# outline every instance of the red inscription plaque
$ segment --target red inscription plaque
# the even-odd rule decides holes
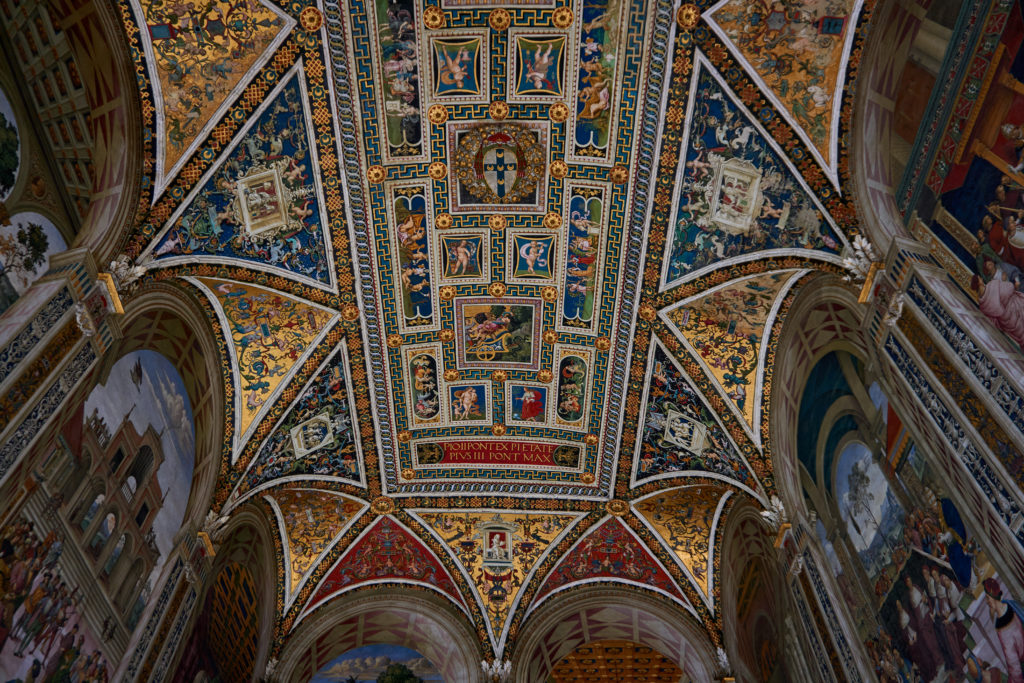
[[[537,466],[576,467],[579,463],[579,451],[577,447],[545,443],[502,440],[496,441],[469,441],[447,442],[441,444],[443,451],[442,463],[449,465]]]

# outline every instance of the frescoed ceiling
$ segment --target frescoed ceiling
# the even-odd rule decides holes
[[[226,515],[246,504],[260,505],[279,530],[278,648],[296,624],[340,595],[379,584],[413,586],[445,598],[470,621],[496,657],[513,647],[522,622],[551,595],[600,580],[661,595],[689,613],[720,644],[717,531],[739,499],[765,505],[775,490],[767,435],[775,341],[792,297],[821,271],[836,272],[855,230],[846,174],[847,85],[858,66],[857,30],[872,3],[734,0],[678,6],[666,0],[534,0],[507,5],[479,0],[311,0],[192,3],[122,0],[122,12],[141,87],[149,172],[128,254],[147,269],[148,278],[177,284],[205,308],[220,345],[228,403],[217,510]]]

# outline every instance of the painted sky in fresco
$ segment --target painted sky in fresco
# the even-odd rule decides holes
[[[180,377],[170,361],[160,354],[150,351],[136,351],[126,355],[113,366],[106,384],[97,386],[86,401],[84,415],[88,417],[95,407],[114,433],[131,409],[130,420],[141,434],[150,424],[161,435],[165,460],[157,475],[161,490],[165,495],[164,505],[153,521],[157,545],[162,555],[154,570],[153,577],[157,575],[165,557],[170,549],[172,538],[180,527],[188,500],[194,462],[194,433],[192,409]],[[142,380],[138,388],[132,381],[130,372],[137,360],[141,360],[143,371]]]
[[[40,214],[32,212],[22,212],[11,217],[10,225],[0,226],[0,235],[16,237],[19,227],[31,224],[37,224],[41,226],[48,241],[48,247],[42,263],[34,269],[33,273],[24,279],[16,273],[10,273],[8,279],[18,294],[23,294],[33,282],[49,270],[49,256],[65,251],[67,248],[63,238],[57,228],[51,221]]]
[[[378,644],[355,649],[333,660],[314,676],[310,683],[333,683],[337,681],[345,681],[352,676],[358,681],[375,681],[379,673],[383,672],[390,663],[397,662],[404,664],[427,683],[443,682],[441,674],[429,660],[416,651],[396,645]]]

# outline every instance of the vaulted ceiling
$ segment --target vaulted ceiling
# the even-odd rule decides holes
[[[835,272],[854,231],[847,173],[848,89],[859,59],[856,28],[867,16],[859,0],[775,3],[740,0],[678,7],[664,0],[527,0],[510,6],[470,0],[312,2],[124,0],[124,27],[136,61],[147,155],[144,203],[127,250],[155,279],[175,283],[199,299],[219,340],[225,390],[225,443],[215,510],[227,514],[245,504],[261,505],[279,530],[278,632],[282,640],[302,620],[340,594],[379,583],[413,585],[449,599],[498,655],[513,643],[524,620],[544,599],[596,579],[656,592],[687,611],[720,643],[717,531],[731,507],[744,498],[763,506],[774,492],[768,425],[775,341],[792,297],[819,272]]]

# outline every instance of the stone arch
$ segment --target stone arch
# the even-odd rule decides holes
[[[720,578],[724,644],[734,674],[742,681],[771,680],[764,677],[768,665],[758,647],[767,635],[763,632],[767,625],[775,639],[777,655],[775,676],[782,676],[781,680],[791,680],[783,654],[782,637],[785,631],[785,618],[788,604],[785,598],[787,591],[778,553],[772,544],[774,540],[757,507],[748,501],[742,501],[733,508],[724,524],[723,538],[727,539],[723,547]]]
[[[818,361],[832,351],[844,351],[861,359],[871,358],[866,341],[860,331],[864,313],[851,289],[833,276],[822,276],[815,281],[817,286],[803,288],[796,298],[784,323],[777,347],[775,371],[769,416],[769,437],[774,458],[773,467],[780,497],[791,514],[804,509],[796,435],[800,433],[799,415],[800,403],[806,383]]]
[[[101,265],[111,261],[126,240],[140,201],[147,196],[142,187],[144,156],[140,98],[135,69],[125,34],[123,21],[115,5],[94,0],[52,0],[50,4],[53,17],[66,35],[91,107],[90,127],[93,144],[91,159],[93,168],[90,208],[73,246],[90,248]]]
[[[475,683],[482,681],[480,662],[484,658],[475,630],[464,614],[457,610],[448,600],[424,591],[395,587],[382,588],[372,587],[365,589],[357,589],[329,601],[304,618],[288,637],[287,643],[280,655],[279,681],[296,683],[308,681],[321,667],[336,657],[354,648],[372,644],[398,644],[415,650],[432,661],[448,680]]]
[[[216,557],[203,584],[203,589],[197,598],[196,617],[191,627],[191,633],[179,650],[179,661],[170,680],[176,683],[187,683],[202,670],[217,671],[217,643],[211,643],[211,636],[240,637],[236,630],[219,630],[213,617],[212,600],[216,599],[215,587],[225,571],[234,572],[239,567],[243,567],[249,572],[254,589],[256,608],[251,616],[255,626],[255,645],[247,648],[254,653],[252,659],[252,674],[258,678],[263,671],[273,640],[278,616],[276,612],[277,576],[274,535],[276,531],[265,511],[255,504],[246,504],[234,512],[222,533]]]
[[[124,317],[119,321],[123,336],[104,358],[93,380],[94,386],[106,382],[113,366],[120,358],[134,351],[147,350],[160,353],[172,364],[182,379],[192,409],[195,434],[195,457],[192,482],[182,526],[190,524],[201,527],[202,521],[210,507],[223,453],[225,417],[224,413],[225,399],[219,351],[210,324],[195,299],[182,289],[169,284],[159,283],[146,286],[126,303]],[[145,485],[143,478],[137,476],[139,489]],[[125,454],[132,458],[133,468],[138,454]]]
[[[512,681],[545,681],[555,662],[586,642],[610,639],[629,640],[652,648],[677,664],[694,683],[711,682],[716,671],[714,648],[706,633],[692,615],[661,597],[623,587],[603,586],[590,588],[584,593],[569,591],[556,596],[542,604],[526,621],[520,631],[524,635],[518,640],[510,658],[513,664]]]
[[[936,78],[939,74],[956,12],[950,17],[948,9],[957,3],[932,2],[928,0],[883,0],[874,8],[872,19],[867,27],[865,45],[854,87],[853,118],[850,157],[854,194],[863,233],[884,253],[895,236],[907,236],[902,215],[896,203],[896,194],[905,168],[914,161],[910,158],[916,132],[921,123]]]

